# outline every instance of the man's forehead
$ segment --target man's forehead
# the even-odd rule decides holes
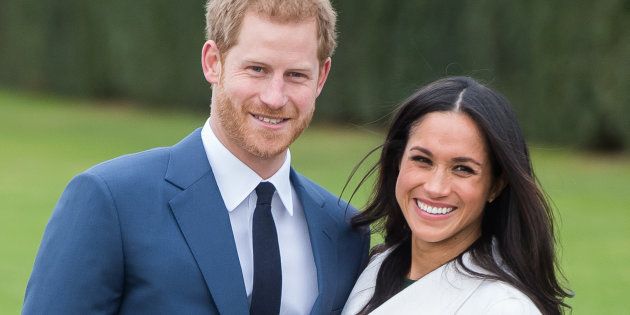
[[[283,23],[257,16],[255,15],[248,15],[244,20],[234,45],[227,51],[223,54],[231,53],[234,50],[238,50],[240,55],[249,59],[253,59],[260,58],[266,55],[270,57],[286,59],[303,59],[306,55],[309,59],[312,57],[317,58],[317,52],[319,43],[316,30],[315,20],[309,20],[296,23]],[[281,54],[280,56],[273,54]]]
[[[258,21],[275,25],[283,25],[293,27],[298,27],[301,25],[307,25],[312,24],[317,31],[317,21],[315,16],[302,16],[304,17],[296,16],[287,17],[279,16],[274,16],[263,13],[258,12],[251,10],[245,11],[245,13],[241,22],[240,31],[248,20],[250,24],[253,21]]]

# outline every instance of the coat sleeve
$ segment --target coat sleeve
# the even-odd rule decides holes
[[[114,199],[105,181],[95,174],[85,173],[74,178],[68,185],[57,204],[45,231],[27,287],[22,314],[109,314],[116,313],[119,307],[123,290],[124,278],[124,268],[121,229]]]

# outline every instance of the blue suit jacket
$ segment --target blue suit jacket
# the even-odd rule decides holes
[[[173,147],[156,149],[122,157],[97,165],[74,178],[63,193],[47,226],[26,291],[23,314],[248,314],[249,307],[229,218],[204,150],[198,129]],[[310,314],[328,314],[340,312],[357,278],[366,262],[369,243],[367,231],[352,230],[347,223],[355,211],[315,184],[292,170],[291,180],[304,209],[317,271],[319,295]]]

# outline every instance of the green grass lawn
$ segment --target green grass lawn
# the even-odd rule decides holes
[[[0,313],[14,314],[19,312],[25,287],[44,228],[58,197],[72,176],[96,163],[122,154],[174,143],[204,123],[206,117],[165,112],[132,110],[126,107],[50,97],[26,95],[7,91],[0,91],[0,280]],[[570,286],[576,293],[576,298],[569,301],[576,314],[629,314],[630,304],[624,297],[625,290],[630,287],[630,217],[627,213],[630,207],[630,157],[602,157],[564,149],[534,147],[533,152],[536,170],[559,212],[557,224],[561,243],[560,258]],[[292,147],[293,165],[300,171],[339,195],[352,168],[367,151],[378,144],[382,135],[356,127],[336,128],[319,126],[310,128]],[[362,189],[352,201],[359,207],[366,200],[367,189]]]

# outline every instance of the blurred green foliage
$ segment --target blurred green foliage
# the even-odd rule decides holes
[[[401,100],[422,84],[446,75],[471,75],[501,90],[513,102],[529,139],[597,149],[616,150],[630,148],[630,0],[577,1],[559,0],[502,1],[498,0],[464,1],[447,0],[437,1],[335,0],[334,4],[339,13],[340,46],[333,60],[333,71],[319,103],[318,120],[364,123],[383,120]],[[195,111],[205,110],[209,102],[209,89],[202,76],[199,59],[203,41],[204,15],[204,0],[174,2],[165,0],[107,1],[3,0],[0,5],[0,84],[10,87],[48,90],[70,95],[133,100],[151,104],[177,104]]]

